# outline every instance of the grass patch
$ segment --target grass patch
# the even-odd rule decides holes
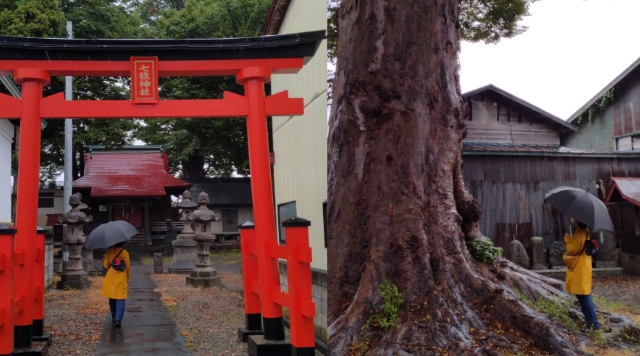
[[[222,249],[218,250],[214,250],[210,255],[210,259],[213,263],[215,261],[216,264],[223,265],[239,263],[241,262],[241,251],[238,249]]]
[[[637,329],[632,327],[627,327],[621,331],[627,341],[637,345],[640,345],[640,330]]]
[[[554,319],[568,328],[572,330],[579,330],[580,325],[569,316],[569,309],[571,304],[568,300],[564,300],[559,298],[553,298],[553,299],[542,297],[536,300],[533,299],[517,291],[516,292],[517,296],[526,304],[540,312],[550,315]]]
[[[370,341],[368,335],[361,341],[355,342],[350,345],[348,353],[349,356],[364,356],[372,346]]]
[[[592,298],[596,307],[599,309],[613,313],[623,315],[628,317],[636,324],[640,325],[640,307],[636,306],[631,306],[621,302],[611,300],[605,297],[600,296],[592,295]]]
[[[154,261],[153,257],[145,256],[144,257],[140,257],[140,260],[144,266],[153,266]],[[164,257],[163,258],[163,267],[167,267],[166,270],[172,261],[172,257],[168,257],[166,256]]]

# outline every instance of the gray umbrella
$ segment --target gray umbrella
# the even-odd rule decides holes
[[[545,195],[545,202],[549,203],[565,215],[586,224],[590,228],[592,232],[599,231],[607,231],[614,232],[614,228],[606,206],[602,201],[593,195],[581,189],[567,186],[561,186],[548,191]]]
[[[87,250],[91,250],[99,248],[107,248],[121,242],[127,241],[138,232],[137,228],[125,221],[113,221],[103,224],[102,224],[95,229],[91,231],[84,246]]]

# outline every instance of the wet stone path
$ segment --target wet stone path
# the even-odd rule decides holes
[[[148,355],[173,356],[192,355],[187,347],[178,327],[173,321],[170,313],[160,298],[160,293],[156,292],[157,284],[151,279],[149,269],[144,266],[131,263],[131,279],[129,285],[126,306],[121,328],[115,328],[112,324],[110,312],[107,312],[102,329],[102,336],[97,348],[96,355]]]

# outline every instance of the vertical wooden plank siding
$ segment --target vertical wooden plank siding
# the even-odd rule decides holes
[[[483,212],[480,222],[482,234],[492,239],[496,237],[498,224],[520,224],[531,223],[533,236],[541,236],[547,245],[561,239],[562,235],[569,230],[569,219],[560,214],[552,207],[544,202],[544,194],[553,188],[563,185],[577,187],[598,195],[598,180],[603,180],[607,191],[611,184],[611,177],[640,177],[640,159],[634,158],[589,157],[545,156],[528,155],[524,156],[472,155],[463,155],[463,177],[470,192],[481,205]]]

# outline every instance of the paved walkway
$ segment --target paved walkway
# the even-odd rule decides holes
[[[141,265],[131,264],[131,279],[129,285],[125,312],[121,328],[115,328],[112,324],[111,315],[108,311],[102,329],[102,336],[97,348],[96,355],[147,355],[170,356],[191,356],[178,327],[173,323],[171,315],[160,299],[160,293],[154,291],[158,286],[151,278],[149,268]]]

